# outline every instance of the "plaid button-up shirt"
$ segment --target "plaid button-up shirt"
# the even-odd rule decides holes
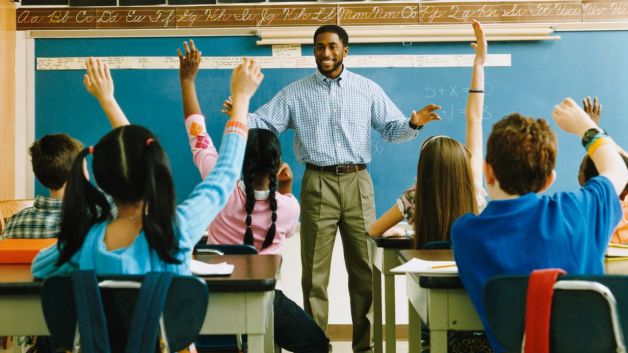
[[[317,71],[313,74],[291,84],[283,89],[270,101],[249,116],[250,127],[269,129],[278,135],[287,129],[295,130],[294,150],[297,158],[301,163],[306,162],[320,166],[366,163],[371,162],[371,128],[376,129],[388,142],[403,142],[414,138],[420,133],[409,126],[409,121],[376,83],[364,77],[349,71],[345,68],[337,79],[329,79]]]
[[[37,195],[34,201],[33,207],[25,208],[8,219],[6,226],[1,238],[49,238],[58,236],[60,228],[60,220],[62,204],[62,200]]]

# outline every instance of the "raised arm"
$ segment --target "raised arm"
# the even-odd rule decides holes
[[[594,143],[589,146],[587,152],[593,161],[600,175],[607,177],[613,185],[618,195],[623,191],[628,181],[628,170],[618,152],[618,148],[612,140],[608,137],[602,136]],[[567,98],[553,109],[553,117],[559,127],[565,131],[574,134],[580,138],[590,129],[599,127],[589,117],[586,112],[582,109],[570,98]]]
[[[124,113],[118,104],[114,96],[114,83],[107,64],[98,59],[91,57],[86,60],[86,71],[83,82],[86,89],[90,94],[96,98],[111,124],[112,128],[116,128],[121,126],[130,124]]]
[[[277,173],[278,187],[278,192],[281,194],[292,194],[292,188],[293,174],[288,164],[284,162],[282,162]]]
[[[195,81],[199,68],[202,54],[196,47],[191,39],[190,43],[184,42],[183,44],[185,56],[178,47],[177,52],[180,64],[179,73],[179,77],[181,86],[184,117],[184,121],[189,142],[193,157],[193,161],[200,173],[203,179],[210,173],[215,166],[218,159],[218,154],[212,140],[206,130],[205,119],[202,115],[200,105],[198,101],[197,96]]]
[[[476,43],[471,44],[475,51],[475,56],[466,109],[466,146],[472,156],[470,162],[474,181],[476,185],[482,185],[482,179],[483,149],[482,122],[484,100],[484,67],[487,56],[487,43],[483,29],[481,25],[478,21],[473,20],[472,24],[476,39]]]

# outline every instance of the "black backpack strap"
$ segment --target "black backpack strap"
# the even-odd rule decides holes
[[[127,342],[126,353],[151,353],[155,351],[159,327],[159,321],[168,293],[170,285],[174,276],[171,272],[151,272],[146,274],[141,287],[134,310]]]
[[[98,284],[98,280],[95,271],[91,270],[87,271],[80,270],[72,273],[72,283],[78,319],[78,326],[80,335],[81,351],[85,353],[110,353],[110,348],[107,325],[104,309]]]

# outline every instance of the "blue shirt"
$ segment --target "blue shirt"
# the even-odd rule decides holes
[[[480,215],[467,214],[460,218],[452,225],[451,234],[455,258],[461,279],[482,321],[495,352],[502,351],[487,322],[483,299],[483,288],[489,278],[499,275],[529,275],[534,269],[549,268],[561,268],[570,274],[604,274],[603,258],[613,230],[622,217],[622,211],[616,191],[610,181],[602,175],[592,179],[582,188],[576,192],[562,192],[549,196],[539,196],[532,192],[515,199],[491,201]]]
[[[32,272],[34,277],[43,278],[71,272],[77,269],[87,270],[92,269],[101,274],[142,274],[152,271],[165,271],[180,274],[190,274],[189,265],[193,248],[200,239],[203,233],[230,197],[234,186],[239,176],[243,161],[246,138],[237,133],[225,133],[220,150],[220,156],[214,169],[201,183],[197,185],[187,199],[176,208],[174,230],[178,240],[178,250],[174,256],[181,264],[171,264],[163,262],[155,250],[150,247],[142,230],[132,244],[123,249],[107,250],[104,239],[108,222],[98,223],[91,227],[87,234],[82,246],[69,261],[59,266],[55,266],[60,254],[56,244],[41,251],[33,261]]]
[[[313,74],[291,84],[284,88],[270,101],[248,116],[250,127],[269,129],[278,135],[287,129],[294,129],[296,134],[294,145],[295,154],[300,163],[306,162],[320,166],[353,163],[369,163],[371,159],[371,128],[376,129],[388,142],[402,142],[415,138],[419,132],[409,127],[409,121],[376,83],[362,76],[352,73],[345,68],[337,79],[327,78],[318,71]]]

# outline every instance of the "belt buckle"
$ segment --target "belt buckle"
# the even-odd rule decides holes
[[[343,175],[346,174],[346,170],[345,172],[341,172],[341,168],[346,168],[346,166],[342,165],[336,165],[335,168],[335,174],[339,176],[339,175]]]

